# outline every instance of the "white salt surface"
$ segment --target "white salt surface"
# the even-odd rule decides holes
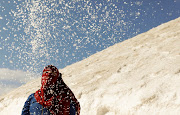
[[[72,90],[80,102],[81,108],[81,115],[178,115],[180,112],[180,18],[174,20],[159,26],[149,31],[123,42],[110,47],[100,52],[95,54],[84,60],[69,66],[61,70],[65,82]],[[5,95],[0,97],[0,115],[20,115],[24,103],[28,96],[40,88],[40,77],[39,79],[32,81]]]

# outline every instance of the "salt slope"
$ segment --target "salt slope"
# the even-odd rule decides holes
[[[81,106],[81,115],[159,115],[178,115],[180,112],[180,18],[161,25],[135,37],[110,47],[79,62],[71,65],[61,70],[65,82],[73,91],[80,102]],[[37,90],[40,86],[40,77],[39,79],[32,81],[21,87],[0,98],[0,115],[16,115],[20,114],[23,105],[28,95]]]

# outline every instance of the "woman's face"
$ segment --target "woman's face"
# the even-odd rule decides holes
[[[49,76],[53,76],[51,77],[56,76],[57,76],[57,71],[55,71],[57,70],[53,71],[49,68],[48,68],[43,72],[44,76],[46,74]]]
[[[45,89],[55,84],[57,80],[58,76],[58,72],[59,73],[57,69],[58,68],[54,68],[48,67],[49,68],[45,68],[42,74],[42,87]]]

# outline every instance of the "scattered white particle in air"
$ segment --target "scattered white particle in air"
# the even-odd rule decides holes
[[[135,2],[136,5],[141,6],[143,4],[143,0],[142,2],[140,1]]]
[[[140,12],[136,12],[136,16],[139,16],[140,14]]]
[[[124,2],[124,4],[129,4],[126,2]]]
[[[3,27],[3,30],[9,30],[7,28]]]
[[[168,16],[172,16],[172,13],[167,13]]]

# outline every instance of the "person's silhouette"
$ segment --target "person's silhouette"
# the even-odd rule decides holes
[[[41,84],[42,85],[41,88],[34,93],[30,95],[25,103],[22,111],[22,115],[51,115],[49,114],[58,115],[79,115],[80,113],[80,105],[78,101],[71,90],[70,89],[64,82],[62,79],[62,75],[61,74],[55,66],[49,65],[48,66],[44,68],[42,75]]]

